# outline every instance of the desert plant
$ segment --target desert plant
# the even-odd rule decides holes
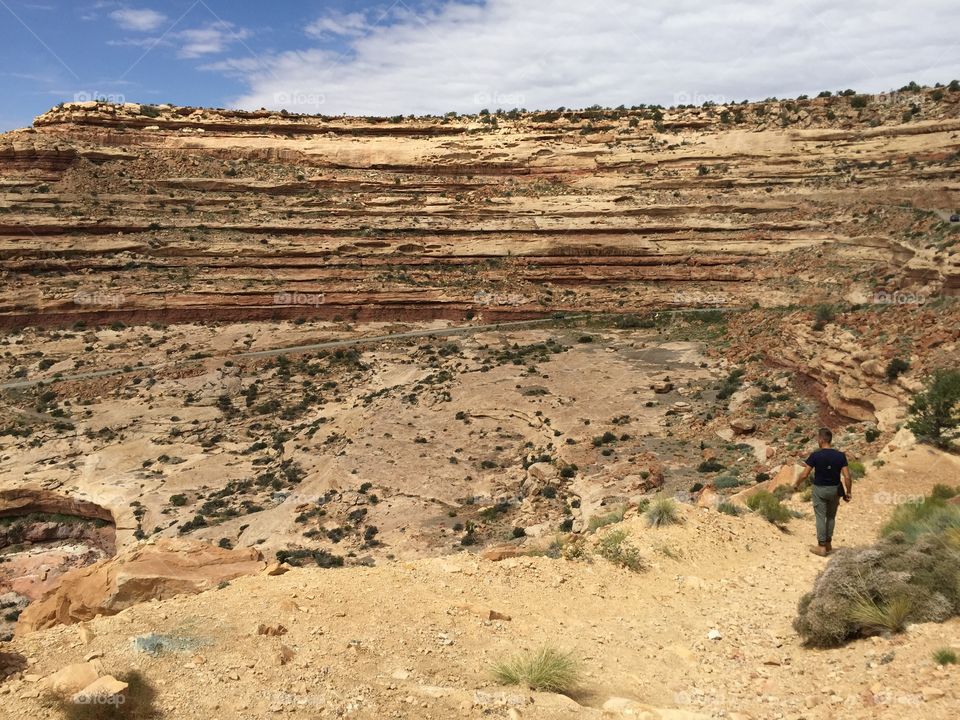
[[[863,631],[870,632],[900,632],[904,629],[912,608],[912,602],[908,597],[902,596],[895,597],[888,601],[880,602],[869,596],[862,594],[855,598],[849,612],[849,619],[860,625]]]
[[[545,645],[537,650],[516,655],[506,660],[495,663],[492,667],[493,676],[500,684],[525,686],[535,690],[559,693],[567,693],[576,687],[580,680],[581,672],[579,665],[570,653],[563,652],[549,645]]]
[[[639,572],[647,567],[641,556],[638,549],[626,543],[627,531],[617,529],[606,532],[596,545],[595,550],[597,555],[616,565],[623,567],[634,572]]]
[[[899,532],[909,540],[915,540],[922,535],[931,534],[937,534],[950,529],[960,529],[960,505],[948,504],[942,498],[930,496],[926,498],[921,502],[911,502],[900,505],[895,509],[890,519],[881,529],[881,536],[889,536]]]
[[[816,307],[815,314],[815,320],[813,325],[813,329],[818,331],[823,330],[826,325],[834,320],[835,316],[834,308],[830,305],[826,304],[821,304]]]
[[[658,498],[652,502],[645,512],[644,517],[649,527],[662,527],[667,525],[678,524],[681,520],[676,502],[669,498]]]
[[[931,492],[931,497],[935,499],[948,500],[960,494],[960,488],[952,487],[938,483],[933,488]]]
[[[858,479],[863,477],[866,472],[866,468],[863,462],[854,460],[848,463],[850,475],[854,479]]]
[[[888,364],[885,371],[885,374],[890,383],[897,379],[900,375],[909,370],[910,366],[910,362],[899,358],[893,358]]]
[[[742,513],[742,509],[738,506],[729,502],[722,502],[717,507],[718,511],[724,514],[736,517],[740,516]]]
[[[794,627],[808,645],[820,647],[838,646],[856,637],[903,626],[909,622],[942,622],[960,613],[960,585],[955,581],[960,574],[960,546],[951,545],[943,536],[927,532],[911,543],[903,533],[894,533],[872,546],[836,553],[815,582],[812,590],[801,599]]]
[[[793,516],[789,509],[782,505],[779,499],[771,493],[766,491],[761,491],[745,500],[748,508],[758,514],[769,522],[779,526],[786,524]]]
[[[625,506],[617,506],[609,512],[599,515],[591,516],[588,522],[588,530],[593,533],[600,528],[612,524],[623,521],[625,510]]]
[[[953,436],[960,425],[960,370],[937,370],[928,380],[923,391],[915,396],[909,408],[910,416],[907,426],[919,439],[944,449],[950,449]]]
[[[933,658],[936,663],[940,665],[949,665],[958,663],[958,656],[956,652],[949,648],[940,648],[933,652]]]
[[[740,486],[740,482],[738,478],[730,476],[720,476],[714,482],[714,487],[717,489],[728,489]]]

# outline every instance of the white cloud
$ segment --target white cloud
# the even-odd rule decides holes
[[[305,31],[308,36],[320,39],[332,36],[358,37],[365,34],[372,28],[365,13],[359,12],[346,13],[334,12],[316,20],[306,26]]]
[[[325,41],[318,47],[266,56],[245,66],[249,91],[235,102],[240,107],[281,107],[308,112],[375,114],[418,113],[519,107],[540,107],[695,102],[699,99],[736,100],[801,94],[850,86],[863,91],[885,90],[912,80],[930,82],[960,77],[956,27],[960,26],[960,5],[953,0],[918,0],[879,7],[873,0],[727,0],[609,0],[590,4],[577,0],[488,0],[483,4],[449,0],[432,11],[415,16],[405,4],[385,21],[362,13],[328,14],[306,28],[312,37],[346,43],[346,53],[332,53]],[[234,73],[244,65],[225,61],[219,68]]]
[[[206,55],[223,53],[232,43],[243,40],[249,37],[249,31],[237,27],[227,22],[219,21],[203,27],[185,30],[176,34],[175,41],[179,44],[178,55],[182,58],[198,58]]]
[[[110,13],[110,17],[123,28],[131,31],[146,32],[157,30],[168,20],[167,16],[157,11],[150,9],[121,8]]]

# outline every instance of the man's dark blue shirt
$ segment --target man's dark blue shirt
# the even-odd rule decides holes
[[[814,469],[813,485],[821,486],[841,485],[841,469],[849,464],[844,453],[833,448],[821,448],[810,455],[805,462],[810,467]]]

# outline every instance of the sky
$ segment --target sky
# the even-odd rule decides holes
[[[815,94],[822,90],[888,91],[914,81],[924,84],[960,79],[960,2],[953,0],[481,0],[31,0],[0,0],[0,131],[29,125],[34,117],[60,102],[102,97],[117,102],[170,103],[193,106],[285,109],[291,112],[380,115],[470,112],[489,109],[695,104]]]

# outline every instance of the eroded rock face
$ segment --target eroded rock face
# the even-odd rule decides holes
[[[154,543],[137,545],[121,555],[65,574],[57,588],[29,606],[21,615],[15,632],[21,634],[61,624],[70,624],[90,619],[98,615],[112,615],[132,605],[152,599],[160,599],[182,594],[193,594],[215,587],[221,582],[261,571],[267,566],[256,549],[224,549],[195,540],[161,539]]]

